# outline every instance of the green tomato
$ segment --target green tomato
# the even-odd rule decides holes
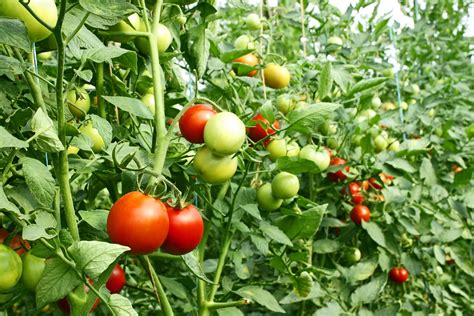
[[[49,60],[52,59],[53,55],[53,52],[51,51],[46,51],[48,52],[43,52],[38,54],[37,56],[38,60],[42,61],[44,62]]]
[[[429,117],[433,118],[436,114],[435,108],[434,110],[433,108],[429,110],[427,114],[428,114]]]
[[[376,96],[373,96],[371,100],[371,104],[374,109],[378,109],[382,104],[382,102],[380,98],[381,97],[379,97],[375,95]]]
[[[2,16],[10,17],[19,19],[24,23],[28,32],[29,39],[33,42],[37,42],[46,39],[51,33],[48,29],[38,22],[34,16],[30,14],[26,8],[17,0],[0,0],[0,11]],[[51,27],[54,28],[57,22],[58,16],[57,8],[54,0],[28,0],[30,1],[25,1],[30,9],[43,21]]]
[[[337,149],[339,146],[339,142],[337,138],[335,137],[330,137],[327,141],[327,146],[332,149]]]
[[[234,43],[234,47],[237,49],[255,49],[255,45],[254,40],[251,36],[245,35],[241,35],[236,39]]]
[[[287,94],[282,94],[277,97],[276,104],[277,109],[284,114],[288,114],[287,113],[295,108],[295,106],[291,97]]]
[[[387,149],[388,143],[386,139],[383,135],[379,135],[375,137],[374,142],[376,151],[379,152],[383,151],[383,150]]]
[[[466,137],[470,139],[474,137],[474,124],[471,125],[467,127],[466,127],[465,131]]]
[[[74,116],[78,118],[83,118],[88,112],[90,108],[90,103],[91,103],[89,95],[86,90],[82,87],[78,87],[78,88],[68,91],[66,98],[69,109]]]
[[[361,116],[367,118],[369,120],[375,117],[377,114],[374,110],[370,109],[368,109],[364,111],[361,114]]]
[[[287,172],[281,172],[275,176],[272,181],[271,185],[272,193],[275,198],[282,199],[288,199],[296,196],[299,190],[300,186],[299,180],[297,176]]]
[[[346,264],[351,265],[360,261],[361,257],[361,253],[359,249],[354,247],[349,247],[351,248],[348,248],[343,251],[343,259]]]
[[[80,149],[78,147],[74,146],[69,146],[67,149],[67,154],[70,155],[77,155]]]
[[[88,124],[83,126],[79,129],[81,133],[89,137],[92,143],[92,147],[91,147],[94,152],[99,152],[105,149],[105,143],[102,137],[97,129],[93,127],[92,123],[90,121]]]
[[[230,112],[220,112],[212,117],[208,120],[204,129],[204,141],[207,147],[215,154],[223,156],[232,155],[240,149],[246,138],[246,131],[245,126],[238,116]]]
[[[187,19],[185,15],[180,15],[178,16],[177,16],[176,20],[178,24],[182,25],[186,24],[187,20]]]
[[[360,145],[362,140],[364,136],[359,134],[357,135],[355,135],[352,139],[352,143],[357,146],[359,146]]]
[[[270,212],[279,209],[282,204],[283,200],[281,199],[275,198],[272,193],[272,186],[270,183],[266,183],[257,189],[256,196],[257,202],[259,206],[262,210]]]
[[[253,13],[252,13],[248,15],[245,20],[247,27],[251,30],[260,30],[261,26],[261,23],[260,18],[257,14]]]
[[[287,145],[287,152],[286,156],[289,157],[295,157],[299,155],[300,151],[300,147],[296,141],[293,141],[288,144]]]
[[[37,285],[40,279],[45,268],[45,259],[38,257],[34,256],[29,250],[27,253],[22,256],[23,270],[21,279],[23,284],[24,284],[25,288],[31,291],[35,291]]]
[[[148,93],[144,95],[141,100],[145,105],[153,114],[154,116],[155,112],[155,99],[153,94]]]
[[[319,130],[321,133],[321,134],[326,136],[329,135],[335,134],[337,131],[337,125],[332,123],[329,122],[331,121],[326,121],[319,126]]]
[[[382,71],[382,75],[389,78],[393,79],[394,77],[394,72],[393,68],[387,68]]]
[[[0,244],[0,293],[5,292],[13,288],[18,282],[22,274],[22,262],[20,256],[12,249],[4,244]]]
[[[343,44],[343,42],[341,38],[337,36],[333,36],[329,37],[329,38],[327,42],[328,44],[333,45],[342,46]]]
[[[330,163],[330,156],[327,150],[323,149],[324,150],[318,150],[318,148],[314,145],[305,145],[301,150],[299,154],[300,158],[309,160],[314,162],[318,167],[320,171],[324,171],[325,170],[329,167]]]
[[[389,144],[387,148],[389,151],[398,152],[400,148],[400,142],[398,140],[394,139],[390,139],[388,142]]]
[[[416,84],[411,84],[410,88],[411,92],[415,95],[418,95],[420,91],[420,89],[418,85]]]
[[[285,139],[272,139],[266,147],[266,149],[269,153],[269,158],[274,161],[281,157],[283,157],[287,155],[287,143]]]
[[[403,110],[407,110],[408,108],[408,104],[405,102],[401,102],[400,104],[400,108]]]
[[[171,33],[167,27],[159,22],[157,33],[157,45],[159,53],[164,53],[168,49],[171,44],[173,39]],[[136,45],[142,54],[149,55],[150,51],[149,39],[140,37],[135,40]],[[140,24],[139,31],[144,32],[146,31],[146,27],[145,22],[141,19]]]
[[[138,31],[140,28],[142,22],[140,16],[136,13],[133,14],[129,16],[128,16],[127,20],[123,20],[118,23],[115,25],[109,28],[109,31],[114,32],[128,32],[132,33]],[[125,43],[130,41],[135,37],[127,36],[112,36],[111,35],[110,40],[117,42]]]
[[[223,157],[215,155],[206,146],[202,146],[197,152],[194,158],[193,166],[199,174],[202,179],[207,182],[213,184],[223,183],[232,178],[235,173],[237,169],[237,158],[229,156],[225,156]]]

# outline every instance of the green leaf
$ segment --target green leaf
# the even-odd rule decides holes
[[[274,312],[281,313],[286,313],[283,309],[272,294],[262,288],[255,286],[248,286],[241,288],[234,292],[244,298],[248,298],[253,300],[259,304]]]
[[[103,0],[99,1],[89,0],[80,0],[79,2],[82,7],[91,13],[101,16],[110,17],[124,17],[138,11],[136,7],[132,4],[122,0]]]
[[[373,78],[362,80],[356,83],[350,90],[347,95],[348,97],[365,90],[371,89],[376,87],[384,83],[384,82],[388,79],[384,77],[381,77],[377,78]]]
[[[291,246],[293,245],[291,241],[286,234],[277,227],[270,224],[268,222],[262,221],[260,225],[260,228],[265,235],[270,238],[274,241],[285,245]]]
[[[397,304],[392,305],[379,309],[375,311],[374,316],[397,316],[400,309],[400,304],[397,303]]]
[[[97,128],[97,129],[99,133],[103,139],[106,145],[106,147],[111,143],[112,137],[112,127],[110,123],[106,120],[94,114],[91,114],[90,117],[92,119],[93,127]]]
[[[165,288],[173,295],[181,299],[187,299],[188,295],[188,294],[185,287],[179,282],[174,279],[162,276],[159,276],[160,280]]]
[[[0,55],[0,76],[4,75],[8,77],[10,80],[14,81],[15,79],[15,75],[23,74],[23,70],[27,68],[15,58],[6,56]]]
[[[0,43],[10,46],[19,48],[23,50],[28,53],[31,51],[31,44],[24,23],[19,20],[10,18],[0,17]],[[0,75],[2,75],[1,70],[0,71]]]
[[[385,236],[379,226],[374,222],[368,222],[362,221],[362,226],[367,232],[373,241],[385,248],[387,248]]]
[[[116,316],[138,316],[138,313],[134,310],[130,301],[126,298],[118,294],[112,294],[109,298],[108,303]]]
[[[20,160],[22,167],[23,174],[30,191],[38,203],[47,208],[52,208],[52,205],[55,194],[55,185],[56,183],[52,175],[47,167],[41,162],[35,159],[26,157],[22,157]]]
[[[135,52],[116,47],[98,47],[100,48],[89,49],[84,51],[83,58],[90,60],[96,63],[104,63],[106,62],[110,64],[112,63],[112,59],[114,59],[124,56],[122,55],[127,55],[126,59],[122,59],[129,62],[126,63],[134,70],[138,69],[137,68],[137,56]]]
[[[36,141],[39,148],[47,152],[58,152],[64,150],[64,146],[60,140],[55,126],[53,122],[45,112],[40,108],[39,108],[32,118],[31,123],[31,128],[37,137]]]
[[[218,309],[216,311],[218,315],[219,316],[244,316],[244,314],[236,307],[230,307],[226,308]]]
[[[242,205],[239,207],[242,208],[245,212],[259,220],[261,220],[262,219],[260,215],[260,213],[258,207],[255,203],[250,204]]]
[[[345,274],[345,276],[351,283],[361,281],[366,279],[372,276],[376,269],[378,265],[378,261],[375,257],[375,259],[367,260],[369,261],[360,262],[350,267]]]
[[[330,103],[319,103],[315,104],[312,104],[305,108],[300,109],[292,111],[287,115],[288,120],[289,124],[288,131],[298,131],[306,134],[310,134],[314,131],[314,127],[318,125],[324,121],[328,117],[341,106],[340,104]]]
[[[474,276],[474,262],[468,250],[460,244],[456,244],[449,246],[449,251],[450,249],[451,256],[455,261],[456,265],[463,271],[467,274],[472,277]]]
[[[47,259],[45,269],[36,288],[36,302],[38,307],[42,307],[48,303],[56,302],[56,301],[65,297],[76,287],[81,283],[81,281],[72,267],[71,267],[58,258]]]
[[[336,66],[336,65],[332,67],[332,69],[331,73],[335,83],[339,86],[343,93],[346,93],[349,87],[352,83],[353,79],[350,73],[345,70],[342,66]]]
[[[4,210],[12,212],[18,215],[22,214],[20,212],[20,211],[16,205],[9,201],[4,191],[2,182],[1,184],[0,182],[0,210]]]
[[[412,173],[416,172],[416,170],[409,162],[404,159],[399,158],[395,158],[395,159],[391,161],[388,161],[385,163],[397,169],[402,170],[408,173]]]
[[[422,161],[420,168],[420,178],[425,179],[425,183],[428,185],[434,185],[437,181],[436,174],[431,162],[429,158],[424,157]]]
[[[370,303],[376,300],[385,287],[387,279],[387,277],[385,274],[373,279],[371,282],[370,282],[357,288],[351,295],[351,301],[353,305],[356,305]]]
[[[146,119],[153,119],[153,114],[143,102],[137,99],[127,97],[117,96],[103,96],[104,99],[113,105],[133,115]]]
[[[244,49],[240,50],[233,50],[222,53],[220,60],[225,63],[229,63],[238,58],[248,54],[254,51],[254,49]]]
[[[80,241],[75,243],[68,249],[70,254],[74,259],[77,265],[77,268],[93,279],[94,279],[101,275],[110,265],[116,261],[118,257],[130,249],[129,247],[120,245],[97,241]]]
[[[267,255],[269,252],[269,243],[265,238],[252,234],[250,237],[252,242],[255,246],[263,255]]]
[[[333,83],[332,68],[331,62],[327,61],[329,62],[326,62],[322,69],[319,81],[319,86],[318,93],[319,97],[321,100],[330,95]]]
[[[325,296],[326,292],[322,289],[319,283],[313,281],[310,292],[306,297],[302,297],[298,295],[295,291],[291,291],[288,295],[281,299],[279,303],[284,305],[289,304],[291,304],[307,300],[311,300],[316,298]]]
[[[326,212],[327,204],[326,204],[313,207],[304,212],[300,214],[290,216],[283,218],[282,222],[284,223],[284,229],[289,238],[293,240],[297,238],[310,238],[316,234],[321,224],[323,218]]]
[[[181,257],[188,268],[195,276],[209,284],[215,284],[209,279],[208,279],[203,270],[196,256],[193,252],[188,253],[182,256]]]
[[[204,25],[199,25],[192,33],[192,44],[190,50],[192,55],[194,59],[194,64],[193,66],[196,71],[197,77],[199,80],[203,76],[207,67],[207,62],[209,58],[209,51],[210,45],[209,41],[206,36],[206,30]]]
[[[42,211],[35,213],[35,224],[31,224],[24,227],[22,234],[23,238],[30,241],[34,241],[41,238],[50,239],[56,236],[56,234],[50,234],[49,231],[56,231],[51,228],[56,228],[57,224],[56,219],[52,214],[45,211]]]
[[[107,231],[107,219],[109,212],[110,211],[104,210],[96,210],[92,211],[79,211],[79,213],[82,219],[91,226],[96,229],[105,232]]]
[[[331,253],[335,252],[340,249],[342,245],[339,241],[335,240],[327,239],[320,239],[322,240],[318,240],[313,243],[313,251],[320,254]]]
[[[289,157],[285,156],[277,159],[277,163],[276,168],[279,170],[290,172],[296,175],[304,173],[320,173],[318,166],[312,161],[306,159],[302,159],[297,157]]]
[[[341,307],[337,302],[331,301],[325,305],[325,307],[319,309],[312,315],[315,316],[329,316],[342,315],[344,311]]]

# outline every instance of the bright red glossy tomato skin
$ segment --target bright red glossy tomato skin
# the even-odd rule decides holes
[[[112,294],[120,292],[124,286],[126,282],[125,272],[124,271],[119,264],[116,264],[113,269],[110,276],[106,283],[106,287]]]
[[[344,173],[342,169],[336,172],[332,173],[333,172],[327,174],[328,179],[333,182],[343,181],[343,180],[347,179],[347,177]],[[343,159],[338,157],[335,157],[331,160],[330,165],[335,166],[340,165],[344,165],[348,162],[347,161]],[[343,169],[347,172],[351,171],[350,170],[350,167],[346,165]]]
[[[204,143],[204,129],[207,122],[210,118],[216,114],[216,112],[210,105],[204,104],[196,104],[188,109],[183,115],[180,119],[179,124],[180,129],[181,133],[186,139],[192,143],[199,144]]]
[[[392,281],[399,284],[405,283],[408,279],[409,275],[408,271],[403,267],[393,267],[389,272],[389,276]]]
[[[355,205],[352,210],[350,215],[351,219],[355,224],[360,225],[362,221],[368,222],[369,221],[371,216],[370,209],[367,207],[363,205]]]
[[[195,206],[190,204],[181,209],[170,207],[172,206],[167,206],[167,210],[169,219],[169,231],[166,239],[161,248],[168,253],[176,255],[182,255],[190,252],[198,246],[202,238],[204,230],[204,225],[203,220],[199,212]]]
[[[361,192],[361,187],[359,183],[355,182],[351,182],[348,186],[350,192],[352,197],[352,202],[355,204],[361,204],[364,202],[364,198]]]
[[[10,241],[10,243],[6,246],[8,246],[17,252],[18,255],[23,255],[26,251],[30,249],[31,247],[28,241],[24,240],[20,235],[15,235]],[[2,228],[0,228],[0,243],[4,243],[5,239],[9,236],[10,233],[6,230]]]
[[[255,126],[248,128],[248,133],[250,138],[255,142],[257,142],[266,137],[273,134],[280,128],[280,123],[276,120],[271,126],[268,120],[264,118],[261,114],[257,114],[250,120],[256,121],[257,123]],[[269,127],[265,130],[258,122],[261,122],[264,126],[268,126]]]
[[[158,249],[163,243],[168,233],[169,227],[169,221],[165,205],[161,201],[140,192],[134,191],[126,194],[114,203],[109,213],[107,221],[107,231],[112,242],[124,245],[130,247],[131,254],[145,254],[150,253]]]

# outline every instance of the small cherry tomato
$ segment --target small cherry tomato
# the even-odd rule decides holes
[[[124,271],[119,264],[116,264],[113,269],[110,276],[106,283],[106,287],[112,294],[120,292],[124,286],[126,282],[125,272]]]
[[[260,114],[256,114],[251,120],[255,121],[256,125],[252,127],[248,128],[248,133],[250,138],[255,142],[257,142],[266,137],[275,133],[280,127],[280,125],[278,121],[276,119],[272,125],[270,125],[269,121],[266,119]],[[261,126],[263,125],[264,127]]]
[[[351,171],[349,166],[345,166],[343,169],[339,170],[336,172],[331,172],[327,174],[328,179],[333,182],[342,181],[348,178],[347,177],[344,173],[343,170],[347,172]],[[344,165],[348,162],[347,161],[343,159],[338,157],[335,157],[331,160],[330,165],[335,166]]]
[[[371,215],[370,210],[367,206],[361,205],[360,204],[354,206],[350,214],[351,219],[355,224],[360,225],[362,221],[368,222],[370,219]]]
[[[409,272],[403,267],[393,267],[389,272],[389,276],[392,281],[399,284],[405,283],[408,279],[409,275]]]

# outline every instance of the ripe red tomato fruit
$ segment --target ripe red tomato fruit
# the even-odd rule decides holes
[[[176,255],[183,255],[195,249],[202,239],[204,228],[203,220],[199,212],[195,206],[190,204],[181,209],[171,207],[167,205],[167,209],[169,220],[169,231],[166,239],[161,248],[166,252]]]
[[[17,254],[21,256],[23,254],[28,250],[31,248],[31,247],[28,241],[24,240],[20,235],[15,235],[10,241],[10,243],[6,246],[8,246],[17,252]],[[4,243],[4,242],[10,234],[6,229],[0,228],[0,243]]]
[[[199,144],[204,143],[204,129],[208,120],[217,113],[210,105],[204,104],[196,104],[188,109],[183,115],[180,119],[179,124],[180,129],[181,133],[186,139],[192,143]]]
[[[368,181],[371,187],[375,189],[376,190],[380,190],[384,187],[383,186],[380,182],[380,181],[375,178],[370,178]]]
[[[355,224],[360,225],[362,221],[368,222],[370,219],[371,215],[370,210],[367,206],[361,205],[360,204],[354,206],[350,214],[351,219]]]
[[[251,120],[255,121],[257,123],[255,126],[248,128],[249,137],[255,142],[257,142],[266,137],[273,134],[280,128],[280,123],[276,120],[271,126],[268,120],[264,118],[261,114],[256,114]],[[264,126],[268,126],[267,130],[259,124],[261,124]]]
[[[407,281],[409,276],[409,272],[403,267],[393,267],[389,272],[389,276],[392,281],[396,283],[401,284]]]
[[[347,179],[347,177],[344,173],[342,169],[335,172],[333,173],[331,172],[327,174],[328,179],[333,182],[342,181],[346,179]],[[334,157],[329,164],[333,166],[344,165],[348,162],[347,161],[343,159],[338,157]],[[346,165],[343,169],[347,172],[351,171],[350,170],[350,167]]]
[[[124,271],[119,264],[116,264],[113,269],[109,278],[106,283],[106,287],[112,294],[120,292],[124,286],[126,282],[125,272]]]
[[[169,221],[165,205],[161,201],[140,192],[134,191],[126,194],[114,203],[109,213],[107,220],[107,231],[112,242],[124,245],[130,247],[131,254],[145,254],[150,253],[158,249],[163,243],[168,233],[169,227]]]
[[[348,186],[350,194],[351,194],[352,198],[352,202],[355,204],[361,204],[364,202],[364,198],[361,192],[361,187],[359,183],[357,182],[351,182]]]
[[[249,54],[242,56],[234,60],[232,62],[245,64],[251,66],[255,66],[257,65],[259,61],[255,54],[249,53]],[[246,73],[238,73],[238,75],[246,75],[250,77],[252,77],[256,75],[257,74],[257,70],[251,70],[250,72]]]

